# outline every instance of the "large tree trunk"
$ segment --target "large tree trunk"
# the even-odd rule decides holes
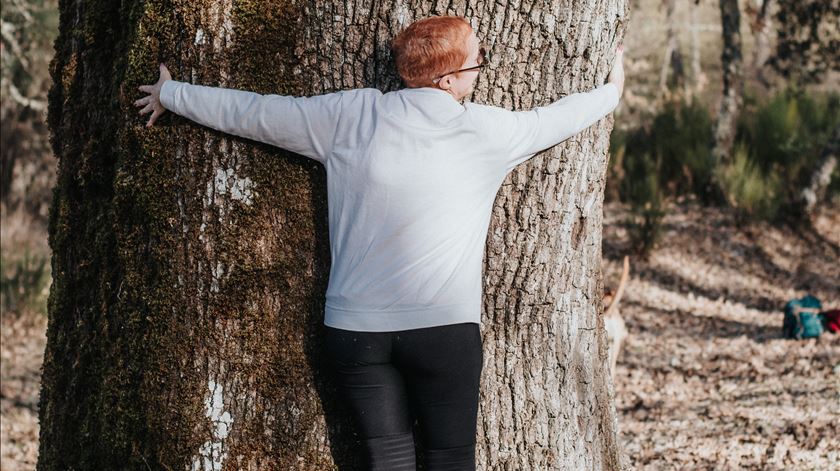
[[[714,136],[713,153],[718,162],[728,161],[734,144],[738,117],[741,107],[743,87],[742,43],[740,31],[740,15],[738,0],[719,0],[722,28],[723,47],[721,56],[723,73],[723,92],[716,123]]]
[[[622,0],[501,3],[471,1],[443,11],[430,2],[327,2],[216,1],[130,2],[68,0],[62,3],[49,109],[52,144],[61,161],[50,226],[54,279],[50,295],[48,336],[39,413],[41,424],[39,469],[333,469],[362,469],[347,407],[339,400],[321,354],[324,295],[329,269],[325,170],[316,162],[264,145],[229,137],[169,114],[147,129],[133,106],[138,85],[157,80],[157,61],[167,62],[176,79],[268,93],[308,95],[367,85],[389,91],[399,85],[387,51],[390,37],[418,17],[447,13],[467,15],[492,54],[492,66],[480,79],[473,100],[520,109],[546,104],[566,94],[590,89],[604,81],[626,23],[627,4]],[[600,270],[602,205],[610,120],[604,120],[576,137],[516,168],[499,191],[487,243],[483,329],[485,352],[478,437],[478,469],[618,469],[621,461],[602,319]]]

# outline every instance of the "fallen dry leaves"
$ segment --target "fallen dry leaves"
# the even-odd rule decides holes
[[[825,306],[840,307],[840,208],[825,210],[815,222],[818,233],[802,233],[757,222],[739,227],[727,211],[685,205],[672,208],[665,220],[663,239],[647,260],[631,259],[631,275],[621,307],[630,335],[618,363],[615,388],[619,425],[627,457],[633,469],[683,469],[840,470],[840,335],[825,332],[820,338],[800,341],[781,339],[782,309],[787,300],[812,292]],[[605,208],[604,245],[605,273],[609,284],[619,278],[621,257],[627,250],[627,236],[623,221],[626,209],[614,204]]]
[[[38,402],[40,383],[40,372],[46,340],[46,317],[35,313],[20,315],[4,313],[0,330],[0,413],[3,417],[0,421],[0,467],[3,471],[34,470],[38,454]]]

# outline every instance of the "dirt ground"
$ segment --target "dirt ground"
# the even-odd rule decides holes
[[[646,262],[631,257],[631,276],[620,306],[630,334],[618,363],[616,383],[617,407],[623,443],[633,469],[695,469],[828,470],[840,467],[840,335],[827,333],[814,340],[796,341],[781,339],[782,307],[787,300],[811,292],[827,306],[840,307],[840,207],[817,218],[818,234],[800,233],[756,223],[739,229],[726,211],[685,206],[673,209],[666,218],[663,239]],[[4,316],[2,328],[2,378],[0,390],[2,454],[1,468],[6,471],[35,469],[38,443],[37,401],[46,325],[44,316],[31,315],[22,317]],[[605,208],[604,245],[606,283],[616,283],[628,237],[624,224],[625,210],[616,204]]]
[[[817,339],[789,340],[781,338],[782,310],[787,300],[810,293],[818,297],[825,307],[840,308],[840,207],[823,213],[815,221],[818,233],[802,233],[755,223],[738,229],[732,216],[725,211],[686,206],[674,209],[665,219],[663,239],[646,262],[631,258],[631,275],[620,307],[630,334],[617,366],[615,389],[619,424],[626,452],[634,469],[679,469],[840,470],[840,335],[825,333]],[[604,247],[606,283],[617,284],[628,238],[620,206],[605,208]]]
[[[30,313],[21,316],[3,315],[0,330],[0,398],[0,467],[3,471],[34,470],[38,454],[38,402],[40,383],[40,372],[46,340],[46,316]]]

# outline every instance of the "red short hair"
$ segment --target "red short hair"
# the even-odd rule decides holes
[[[461,68],[468,56],[466,40],[472,28],[465,18],[458,16],[435,16],[415,21],[393,39],[392,45],[397,71],[408,88],[414,88],[434,85],[432,80],[448,72]]]

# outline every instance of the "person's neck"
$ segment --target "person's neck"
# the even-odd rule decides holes
[[[460,103],[463,99],[463,97],[459,97],[450,90],[452,89],[444,89],[440,87],[434,87],[439,90],[444,91],[450,95],[456,102]]]

